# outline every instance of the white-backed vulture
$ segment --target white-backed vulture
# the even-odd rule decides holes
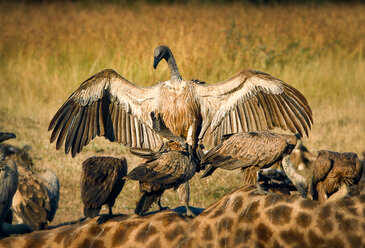
[[[290,155],[297,142],[297,137],[294,135],[290,135],[274,133],[267,131],[262,131],[258,132],[246,132],[227,135],[223,136],[221,143],[207,152],[201,160],[202,167],[209,165],[202,176],[202,178],[210,175],[218,168],[229,170],[232,170],[240,168],[244,171],[244,177],[243,181],[248,184],[255,184],[261,192],[261,190],[257,175],[261,169],[268,168],[277,162],[282,161],[284,157]],[[282,165],[286,173],[303,197],[306,197],[307,189],[307,184],[302,182],[303,180],[292,178],[293,173],[287,173],[287,166]]]
[[[109,215],[112,215],[112,208],[118,195],[119,195],[125,183],[125,179],[123,179],[127,174],[127,161],[124,156],[120,158],[108,157],[92,157],[85,160],[82,165],[81,188],[81,197],[84,204],[84,213],[85,217],[90,217],[92,218],[98,215],[101,209],[102,205],[107,204],[109,209]]]
[[[7,216],[10,208],[12,204],[13,197],[17,189],[18,183],[18,174],[16,164],[11,160],[5,162],[5,155],[4,151],[2,147],[0,147],[0,236],[5,235],[3,228],[3,223]],[[0,132],[0,143],[5,140],[11,138],[15,138],[14,134]]]
[[[28,169],[33,169],[34,165],[33,161],[29,153],[30,149],[31,151],[31,146],[27,145],[23,146],[23,148],[19,148],[19,147],[4,143],[3,142],[0,146],[2,146],[4,150],[4,152],[6,156],[5,161],[12,160],[16,163],[17,166],[22,166]]]
[[[173,188],[178,191],[179,197],[186,207],[186,216],[194,216],[189,206],[190,195],[189,182],[196,172],[197,164],[191,153],[191,149],[185,149],[179,144],[173,141],[169,141],[162,145],[159,151],[155,152],[149,149],[143,148],[131,148],[129,152],[140,157],[145,158],[145,162],[134,168],[127,176],[128,179],[136,180],[140,182],[140,190],[142,194],[135,211],[136,214],[140,215],[146,212],[157,199],[160,209],[162,209],[160,199],[164,191],[167,189]]]
[[[130,147],[159,148],[163,138],[153,130],[151,112],[162,118],[167,127],[174,135],[182,138],[195,149],[199,140],[203,139],[217,145],[223,135],[233,133],[272,129],[277,127],[302,135],[307,134],[313,122],[311,110],[304,96],[295,88],[265,73],[247,69],[243,70],[231,78],[218,84],[203,84],[199,82],[185,80],[181,77],[173,55],[170,49],[165,46],[158,46],[154,53],[154,69],[163,58],[167,61],[170,70],[171,80],[157,83],[150,87],[144,87],[133,84],[111,69],[104,70],[96,74],[84,82],[80,86],[59,109],[51,121],[48,130],[53,130],[50,139],[51,143],[56,141],[56,149],[60,149],[65,142],[65,154],[71,152],[73,157],[80,152],[84,146],[97,136],[103,136],[109,140],[118,142]]]
[[[313,166],[313,199],[324,202],[328,199],[340,198],[346,196],[350,187],[359,183],[362,175],[363,166],[356,153],[341,153],[325,150],[320,150]],[[334,198],[332,195],[339,191],[341,191]]]
[[[14,197],[12,206],[14,215],[18,222],[28,224],[35,230],[46,229],[48,225],[48,223],[52,221],[58,208],[59,194],[59,181],[57,175],[52,171],[46,171],[43,175],[39,175],[22,166],[18,166],[19,182],[17,191]]]

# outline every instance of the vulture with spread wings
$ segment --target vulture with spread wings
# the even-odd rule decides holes
[[[53,130],[50,139],[51,143],[56,141],[56,148],[60,149],[65,142],[65,154],[71,152],[73,157],[80,152],[84,146],[97,136],[103,136],[109,140],[118,142],[130,147],[153,148],[158,148],[162,142],[163,135],[157,133],[153,128],[151,116],[152,113],[161,118],[173,135],[181,138],[195,149],[199,141],[204,139],[212,144],[217,145],[223,135],[233,133],[272,129],[276,127],[302,135],[307,134],[313,122],[311,110],[304,96],[293,87],[263,72],[245,69],[226,81],[216,84],[204,84],[196,81],[185,80],[181,77],[173,55],[170,49],[165,46],[158,46],[154,53],[154,69],[163,58],[167,61],[170,70],[171,80],[157,83],[150,87],[143,87],[133,84],[111,69],[104,70],[96,74],[84,82],[68,99],[57,112],[50,123],[49,130]]]

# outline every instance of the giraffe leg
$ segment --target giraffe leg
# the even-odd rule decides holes
[[[190,194],[189,183],[187,180],[186,182],[180,185],[177,190],[178,192],[179,197],[182,202],[183,202],[185,207],[186,207],[186,216],[190,217],[194,217],[196,216],[191,210],[189,206]]]

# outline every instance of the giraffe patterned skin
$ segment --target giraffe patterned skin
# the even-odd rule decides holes
[[[133,247],[227,247],[350,247],[365,247],[365,194],[363,193],[356,197],[346,198],[336,201],[323,204],[296,196],[292,196],[270,193],[264,196],[260,195],[253,186],[245,186],[227,195],[204,211],[194,219],[186,218],[175,212],[168,210],[144,216],[128,215],[120,215],[98,225],[98,217],[75,224],[44,231],[40,231],[20,236],[15,236],[0,240],[0,247]]]

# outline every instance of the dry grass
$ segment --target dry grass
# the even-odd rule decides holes
[[[60,205],[54,224],[82,217],[82,206],[79,189],[79,180],[82,161],[92,155],[127,156],[131,169],[140,161],[127,154],[125,149],[117,144],[111,144],[102,138],[97,138],[74,159],[56,150],[54,144],[50,145],[47,129],[50,120],[60,106],[82,81],[103,68],[113,68],[128,79],[139,84],[150,85],[157,81],[169,79],[167,66],[162,63],[156,71],[152,68],[152,52],[158,44],[166,44],[172,48],[183,76],[187,79],[196,78],[209,82],[219,82],[233,75],[243,68],[252,68],[267,72],[295,86],[306,96],[314,113],[314,125],[309,138],[303,141],[313,150],[328,149],[342,152],[351,151],[359,153],[365,149],[365,105],[364,101],[365,83],[364,43],[365,39],[365,5],[285,6],[260,7],[240,5],[138,5],[127,7],[110,5],[84,6],[76,4],[57,4],[33,5],[0,3],[0,130],[16,132],[18,138],[10,143],[18,145],[32,145],[37,170],[54,169],[61,179],[61,194]],[[192,205],[206,207],[224,194],[241,185],[241,176],[239,172],[218,171],[211,177],[201,181],[197,177],[192,180]],[[127,182],[116,204],[115,212],[132,211],[138,198],[138,185],[134,182]],[[174,206],[179,204],[175,192],[166,192],[163,201],[165,205]]]

